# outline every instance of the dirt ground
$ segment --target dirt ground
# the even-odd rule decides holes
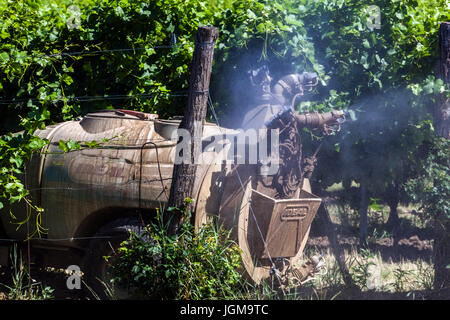
[[[379,252],[385,261],[392,259],[392,261],[399,261],[400,259],[415,260],[419,258],[426,260],[431,259],[432,251],[432,245],[430,240],[426,239],[421,240],[418,235],[414,235],[407,238],[403,238],[398,241],[398,245],[394,247],[394,242],[393,238],[385,238],[377,240],[375,243],[369,243],[368,248],[375,252]],[[352,248],[358,247],[359,243],[359,237],[338,235],[339,246],[344,250],[349,250]],[[308,245],[322,250],[327,248],[330,246],[328,238],[325,236],[311,236],[308,241]]]

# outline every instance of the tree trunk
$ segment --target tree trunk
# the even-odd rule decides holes
[[[450,236],[449,231],[450,227],[448,221],[445,221],[447,217],[439,217],[435,219],[434,232],[433,252],[434,268],[434,288],[437,289],[450,288],[450,270],[446,267],[450,265]]]
[[[446,23],[441,23],[439,31],[439,62],[438,75],[446,84],[450,83],[450,22],[444,22]],[[450,140],[450,101],[443,93],[437,100],[434,112],[434,121],[435,131],[437,135]]]
[[[447,267],[450,263],[449,259],[450,253],[450,240],[448,219],[442,213],[435,217],[433,252],[434,264],[435,271],[434,284],[435,289],[448,288],[450,285],[450,271]],[[439,31],[439,72],[438,76],[448,85],[450,82],[450,22],[441,23]],[[450,102],[443,94],[437,101],[435,108],[434,117],[435,134],[450,140]]]
[[[191,68],[189,87],[188,105],[181,123],[178,129],[185,129],[188,134],[183,138],[191,138],[188,145],[184,140],[182,145],[182,138],[180,137],[177,145],[176,152],[183,159],[181,164],[174,165],[170,194],[168,203],[169,207],[184,208],[186,198],[192,198],[196,171],[197,167],[196,160],[201,153],[201,145],[203,130],[203,123],[206,115],[211,69],[212,69],[214,45],[218,35],[217,28],[213,27],[199,26],[195,41],[195,46]],[[171,216],[169,232],[176,232],[183,218],[182,212],[175,210]],[[182,150],[187,145],[190,150]],[[181,155],[187,151],[187,154]]]
[[[394,183],[390,184],[387,190],[386,198],[388,205],[390,209],[389,216],[387,223],[388,228],[393,231],[399,230],[398,229],[399,222],[398,209],[397,211],[399,200],[399,186],[397,182],[392,182]]]
[[[365,184],[361,183],[360,190],[361,197],[360,202],[360,245],[363,247],[367,247],[368,223],[368,216],[367,218],[368,210],[368,192],[367,188]]]

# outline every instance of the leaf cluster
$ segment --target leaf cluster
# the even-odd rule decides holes
[[[156,222],[149,224],[142,234],[131,234],[130,238],[124,242],[118,250],[118,254],[111,269],[116,285],[129,287],[136,297],[159,299],[232,299],[245,283],[243,276],[240,271],[241,265],[240,250],[236,243],[231,240],[229,232],[217,227],[211,223],[206,225],[196,233],[188,218],[183,224],[178,233],[174,235],[168,234],[168,226],[163,220],[163,214],[158,213]]]

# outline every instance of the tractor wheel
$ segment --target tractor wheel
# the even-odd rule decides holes
[[[112,277],[110,273],[111,264],[121,243],[129,237],[131,231],[137,234],[142,234],[144,227],[140,221],[136,218],[123,218],[111,222],[100,228],[93,238],[90,242],[89,248],[85,256],[82,270],[84,274],[83,278],[87,285],[83,287],[92,295],[96,295],[101,299],[105,299],[112,298],[109,289],[111,289],[111,281]],[[120,288],[114,287],[114,298],[128,298],[128,291],[124,288]],[[108,261],[103,257],[111,257]]]

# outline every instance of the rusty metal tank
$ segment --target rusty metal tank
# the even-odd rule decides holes
[[[48,230],[45,238],[55,240],[52,245],[69,248],[85,248],[89,243],[76,239],[92,236],[102,225],[132,211],[140,210],[149,215],[154,214],[155,209],[165,205],[169,197],[177,140],[173,135],[181,120],[168,120],[158,119],[157,115],[121,110],[105,110],[89,114],[79,120],[65,122],[37,131],[37,135],[50,141],[40,155],[34,155],[27,168],[26,183],[34,202],[46,211],[42,216],[42,225]],[[219,151],[203,149],[203,162],[198,166],[194,189],[195,209],[195,227],[199,228],[212,218],[217,218],[220,223],[232,230],[236,241],[241,248],[245,268],[253,280],[257,282],[270,276],[274,259],[282,258],[294,263],[301,255],[307,239],[311,223],[322,199],[311,194],[308,180],[304,179],[302,185],[291,199],[280,199],[268,188],[263,187],[258,181],[258,165],[236,165],[217,162],[217,157],[224,157]],[[203,139],[209,142],[214,135],[218,139],[224,135],[239,135],[243,132],[224,128],[205,122]],[[64,152],[58,147],[60,141],[99,142],[99,147]],[[26,239],[26,228],[17,228],[11,224],[9,214],[0,214],[8,236],[14,239]],[[21,219],[27,215],[24,207],[15,209],[16,218]],[[42,242],[44,248],[49,242]]]

